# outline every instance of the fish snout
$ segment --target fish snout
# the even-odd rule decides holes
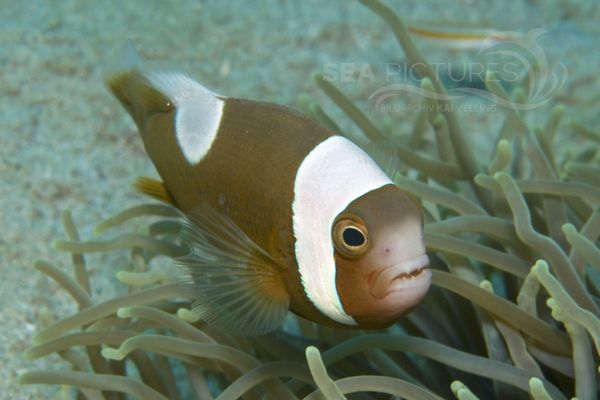
[[[429,268],[429,260],[427,254],[423,254],[404,260],[382,268],[371,271],[365,276],[371,296],[376,299],[380,300],[384,299],[392,294],[396,297],[400,297],[398,301],[409,303],[412,305],[416,304],[426,294],[431,282],[431,272]]]

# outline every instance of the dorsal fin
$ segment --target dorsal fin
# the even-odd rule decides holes
[[[176,206],[175,202],[165,185],[162,181],[155,179],[147,177],[138,177],[134,183],[135,189],[140,192],[154,198],[166,203]]]
[[[284,266],[254,242],[226,215],[206,205],[200,205],[187,216],[181,234],[181,240],[190,248],[190,254],[175,260],[180,270],[183,282],[189,289],[189,295],[195,300],[192,306],[193,311],[203,320],[229,333],[241,335],[261,335],[273,330],[281,325],[287,314],[289,306],[289,295],[285,289],[282,277]]]
[[[381,139],[383,140],[370,141],[363,149],[379,166],[386,174],[389,177],[394,180],[395,176],[400,173],[401,168],[396,148],[393,144],[386,139]]]

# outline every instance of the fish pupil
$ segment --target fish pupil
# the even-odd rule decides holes
[[[365,243],[366,239],[362,232],[357,229],[352,227],[347,227],[343,232],[343,239],[345,243],[349,246],[355,247],[363,245]]]

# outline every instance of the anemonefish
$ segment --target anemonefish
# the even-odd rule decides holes
[[[194,297],[193,309],[201,318],[232,333],[248,335],[263,334],[281,325],[289,310],[306,319],[329,326],[374,329],[387,327],[420,302],[430,287],[431,274],[423,241],[421,209],[414,199],[395,185],[371,157],[350,141],[291,109],[271,103],[225,97],[214,93],[184,74],[176,72],[152,72],[134,65],[114,72],[108,79],[108,86],[136,123],[146,150],[162,181],[145,178],[138,181],[138,189],[175,206],[186,217],[180,240],[190,248],[189,254],[177,260],[187,295]]]

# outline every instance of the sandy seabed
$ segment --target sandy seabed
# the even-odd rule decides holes
[[[91,229],[100,219],[145,200],[130,188],[135,177],[154,173],[131,120],[105,88],[104,77],[118,48],[131,39],[143,59],[148,59],[161,68],[185,71],[215,91],[230,96],[272,101],[299,108],[299,96],[307,93],[321,102],[335,117],[339,113],[310,79],[314,72],[334,72],[342,88],[366,108],[375,121],[380,117],[397,130],[410,129],[414,114],[407,108],[378,115],[367,99],[385,76],[385,65],[403,60],[403,56],[386,25],[355,1],[139,1],[0,1],[0,16],[0,258],[0,399],[33,399],[53,397],[57,387],[18,387],[17,375],[29,370],[64,366],[56,356],[30,363],[21,357],[37,327],[36,311],[46,304],[60,317],[76,310],[74,304],[55,284],[32,269],[33,260],[45,259],[67,268],[70,258],[51,249],[52,240],[64,236],[60,223],[61,210],[71,210],[84,238],[92,238]],[[568,112],[589,125],[598,125],[599,82],[597,75],[600,57],[597,40],[599,11],[594,1],[408,1],[394,6],[406,21],[467,22],[474,25],[525,32],[538,27],[547,31],[540,41],[551,63],[564,62],[569,74],[567,82],[554,98],[566,104]],[[488,148],[501,120],[495,108],[463,107],[465,128],[484,149]],[[114,257],[89,257],[94,299],[106,299],[124,289],[113,277],[120,266]],[[435,43],[416,39],[428,60],[472,60],[475,53],[438,47]],[[371,66],[375,82],[362,73],[365,64]],[[536,118],[544,119],[543,109]]]

